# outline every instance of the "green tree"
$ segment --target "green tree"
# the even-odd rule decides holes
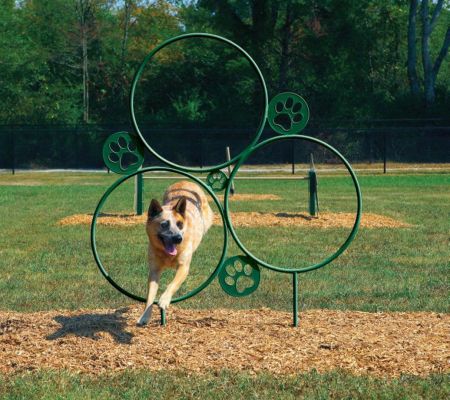
[[[408,57],[407,66],[410,89],[413,96],[419,97],[420,85],[417,70],[417,45],[416,34],[417,28],[416,19],[420,9],[421,37],[421,56],[422,62],[424,97],[426,106],[429,107],[433,105],[435,101],[435,94],[437,77],[443,62],[447,55],[450,44],[450,16],[449,9],[450,3],[443,0],[439,0],[430,8],[429,0],[410,0],[409,16],[408,21]],[[441,14],[443,18],[444,31],[442,44],[437,52],[433,61],[431,46],[430,42],[432,33],[436,30]],[[445,11],[442,10],[445,5]]]

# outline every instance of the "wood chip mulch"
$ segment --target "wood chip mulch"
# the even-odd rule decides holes
[[[291,314],[267,309],[251,310],[187,310],[171,307],[168,314],[168,325],[162,328],[158,323],[159,313],[155,313],[149,327],[138,327],[134,324],[142,310],[141,304],[117,310],[99,310],[59,311],[28,313],[0,312],[0,373],[14,373],[42,369],[60,369],[91,374],[109,373],[127,369],[166,370],[179,370],[196,373],[226,369],[246,371],[252,373],[264,371],[276,374],[292,374],[315,369],[319,372],[341,369],[357,375],[369,375],[391,377],[407,374],[425,376],[429,374],[450,372],[450,315],[424,312],[402,313],[375,313],[323,310],[311,310],[300,313],[300,328],[291,327]]]
[[[331,213],[327,212],[321,213],[318,218],[312,217],[306,214],[298,213],[264,212],[235,212],[231,214],[232,223],[234,227],[275,226],[289,227],[292,226],[302,226],[316,228],[352,228],[355,218],[354,213]],[[369,213],[363,213],[361,221],[361,227],[366,228],[406,228],[413,226],[393,218],[377,214]],[[146,220],[146,215],[139,216],[132,214],[104,214],[99,216],[97,222],[98,224],[114,226],[127,226],[139,224],[144,224]],[[76,214],[62,219],[57,224],[64,226],[69,225],[90,224],[92,219],[92,214]],[[216,214],[214,220],[214,224],[221,225],[222,223],[220,216]]]

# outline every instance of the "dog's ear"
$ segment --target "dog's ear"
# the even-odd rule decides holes
[[[160,204],[156,199],[152,199],[148,210],[148,219],[151,219],[155,217],[163,211],[163,210]]]
[[[186,204],[186,197],[181,197],[176,204],[173,209],[178,213],[184,217],[185,215],[187,202]]]

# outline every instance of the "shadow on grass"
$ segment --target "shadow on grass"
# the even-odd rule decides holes
[[[124,344],[130,344],[131,340],[134,335],[132,333],[125,331],[126,321],[123,315],[129,308],[122,308],[113,313],[105,314],[85,314],[73,316],[67,316],[61,315],[54,317],[54,320],[62,325],[56,332],[46,337],[47,340],[55,340],[68,335],[73,335],[99,340],[101,337],[97,334],[100,332],[105,332],[110,334],[117,343]]]
[[[300,213],[296,213],[278,212],[280,213],[276,213],[275,216],[281,218],[302,218],[309,221],[317,218],[312,216]]]

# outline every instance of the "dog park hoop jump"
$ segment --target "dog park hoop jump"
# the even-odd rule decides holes
[[[258,66],[248,53],[232,41],[216,35],[204,33],[192,33],[182,35],[169,39],[158,46],[145,57],[134,78],[131,89],[129,106],[134,133],[118,132],[111,135],[103,145],[103,158],[106,165],[111,171],[122,175],[102,196],[94,212],[91,225],[91,246],[95,260],[103,276],[119,291],[130,298],[143,302],[145,299],[128,291],[122,287],[109,275],[98,254],[96,243],[96,227],[98,218],[108,197],[119,185],[132,178],[136,179],[138,187],[142,188],[143,174],[147,172],[170,172],[184,176],[202,187],[212,198],[220,214],[223,227],[223,242],[222,251],[217,266],[202,284],[182,296],[173,299],[171,303],[187,300],[205,289],[217,277],[222,289],[230,296],[241,297],[249,295],[258,288],[264,268],[292,275],[292,285],[293,325],[298,327],[298,275],[323,267],[339,257],[348,247],[356,235],[361,218],[362,198],[358,180],[349,162],[334,148],[321,140],[300,134],[309,121],[309,109],[305,100],[297,94],[288,92],[278,94],[269,101],[265,80]],[[154,150],[141,133],[135,113],[135,95],[137,85],[148,62],[162,49],[178,41],[195,39],[204,38],[220,42],[233,48],[245,57],[256,74],[263,91],[264,108],[256,134],[244,150],[239,154],[221,164],[204,168],[189,167],[176,164],[164,158]],[[356,195],[356,213],[351,231],[336,251],[318,263],[299,268],[291,268],[281,265],[272,265],[260,259],[250,252],[235,231],[230,213],[229,201],[234,179],[243,163],[257,150],[285,140],[302,140],[321,146],[329,151],[342,161],[351,177]],[[315,189],[317,185],[316,175],[310,170],[309,178],[310,198],[310,213],[316,213],[317,192]],[[164,164],[164,166],[142,168],[146,149]],[[227,256],[229,234],[244,254]],[[277,135],[266,140],[259,141],[267,122]],[[135,201],[137,214],[142,214],[142,190],[137,190]],[[245,277],[252,282],[244,288],[238,287],[237,283],[240,277]],[[134,163],[124,166],[123,159],[125,155],[133,157]],[[192,173],[208,173],[205,183]],[[165,325],[166,319],[165,310],[161,310],[161,324]],[[223,205],[215,193],[224,191]],[[289,124],[279,123],[280,115],[288,119]],[[229,177],[222,169],[233,166]]]

